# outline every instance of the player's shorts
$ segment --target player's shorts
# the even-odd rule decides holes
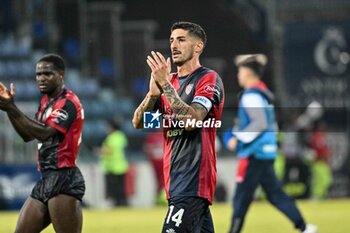
[[[47,205],[49,199],[60,194],[64,194],[72,196],[81,201],[84,195],[85,191],[85,182],[82,174],[79,168],[75,167],[70,168],[66,168],[57,170],[53,170],[42,172],[42,178],[37,182],[32,191],[31,197],[40,201]]]
[[[169,201],[169,206],[168,210],[163,226],[162,233],[214,233],[214,228],[209,206],[208,200],[197,197],[179,197],[175,198],[171,198]]]

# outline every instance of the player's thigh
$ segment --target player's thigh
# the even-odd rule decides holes
[[[261,184],[264,190],[267,194],[282,190],[282,183],[278,178],[275,172],[274,166],[272,161],[266,161],[265,168],[260,180],[261,182]]]
[[[40,201],[35,199],[31,197],[28,197],[21,209],[17,223],[15,233],[38,233],[45,228],[50,224],[50,220],[48,210],[46,205]]]
[[[167,214],[164,222],[163,227],[162,233],[170,233],[174,232],[179,233],[199,233],[202,228],[207,212],[209,204],[206,200],[200,198],[192,197],[182,197],[175,200],[171,200],[169,206]]]
[[[279,180],[275,172],[273,165],[273,163],[271,163],[267,165],[265,170],[261,179],[261,183],[262,187],[266,194],[268,200],[273,204],[284,200],[289,198],[285,193],[283,190],[282,182]]]
[[[56,233],[80,233],[82,229],[82,209],[81,202],[77,199],[72,196],[61,194],[54,197],[49,200],[48,205],[51,221]]]
[[[212,216],[209,208],[208,208],[203,219],[203,223],[201,224],[202,226],[200,230],[199,229],[198,233],[214,233],[214,226]]]
[[[239,180],[237,180],[235,193],[234,198],[234,203],[241,202],[250,202],[252,199],[254,195],[256,189],[259,185],[260,181],[260,177],[262,176],[263,171],[262,162],[256,159],[252,156],[247,160],[247,164],[245,170],[243,174]]]

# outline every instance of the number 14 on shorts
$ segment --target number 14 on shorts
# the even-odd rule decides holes
[[[183,208],[179,209],[176,213],[172,213],[174,212],[174,207],[175,206],[171,205],[170,204],[168,214],[166,220],[166,224],[169,224],[170,222],[170,220],[175,223],[175,226],[178,227],[179,227],[182,222],[182,218],[184,213],[184,209]]]

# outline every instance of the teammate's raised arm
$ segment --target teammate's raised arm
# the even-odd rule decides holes
[[[17,132],[25,142],[31,141],[32,139],[45,140],[54,135],[57,131],[53,128],[49,126],[46,126],[35,121],[26,116],[22,111],[18,109],[14,102],[15,89],[13,84],[11,84],[11,91],[8,91],[4,85],[0,82],[1,91],[0,102],[0,109],[6,112],[11,123]]]

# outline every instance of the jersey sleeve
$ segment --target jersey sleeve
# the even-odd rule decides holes
[[[64,134],[66,133],[75,119],[77,114],[77,110],[74,104],[74,103],[69,100],[65,99],[66,100],[59,101],[55,104],[53,109],[46,121],[45,124],[49,125]]]
[[[208,110],[208,112],[209,112],[213,105],[219,106],[220,104],[223,93],[223,86],[222,86],[217,74],[214,72],[210,72],[200,79],[200,80],[197,84],[196,89],[192,103],[196,103],[200,104]]]

